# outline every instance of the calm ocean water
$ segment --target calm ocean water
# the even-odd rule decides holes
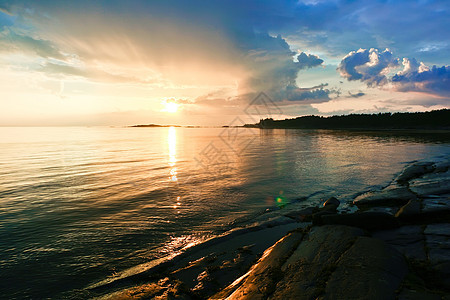
[[[69,291],[78,290],[134,266],[166,256],[190,244],[196,243],[229,229],[232,221],[238,218],[250,218],[266,209],[284,205],[300,197],[307,197],[304,203],[317,205],[331,195],[348,201],[356,194],[371,187],[384,185],[410,161],[450,155],[450,140],[448,135],[415,134],[363,133],[315,130],[273,130],[218,128],[0,128],[0,294],[7,298],[37,298],[50,297],[57,298]]]

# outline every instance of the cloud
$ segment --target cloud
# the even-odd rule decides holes
[[[185,104],[190,105],[188,104],[193,104],[194,102],[188,99],[181,99],[173,98],[169,98],[164,101],[167,103],[172,103],[181,104]]]
[[[364,92],[360,91],[356,93],[354,93],[354,94],[349,91],[348,93],[350,97],[354,98],[358,98],[363,96],[366,95]]]
[[[328,98],[328,90],[322,89],[313,92],[299,90],[296,81],[299,70],[311,68],[321,65],[324,61],[316,55],[303,52],[299,53],[291,50],[289,45],[281,35],[274,36],[269,34],[270,29],[278,27],[278,20],[274,24],[270,21],[272,13],[278,11],[284,21],[286,10],[293,4],[270,2],[265,6],[255,10],[256,3],[250,3],[245,6],[233,1],[229,2],[213,1],[207,5],[202,2],[195,2],[189,5],[180,1],[158,2],[134,1],[132,6],[125,6],[117,0],[102,4],[84,1],[56,6],[50,1],[6,1],[8,10],[21,16],[21,24],[34,29],[40,39],[28,37],[27,43],[19,42],[17,35],[12,43],[17,51],[33,52],[40,57],[63,59],[61,52],[74,56],[92,69],[99,65],[114,65],[119,71],[121,67],[132,68],[145,68],[153,70],[163,79],[168,79],[179,85],[204,83],[212,86],[222,86],[235,81],[242,99],[251,100],[255,94],[264,91],[276,101],[298,101]],[[66,75],[92,77],[83,70],[69,66],[55,65],[48,61],[40,70],[49,74],[57,73]],[[98,70],[96,78],[110,82],[112,78]],[[14,49],[10,45],[9,52]]]
[[[57,47],[55,44],[50,41],[36,38],[23,34],[17,34],[12,30],[6,27],[0,34],[0,52],[13,53],[17,53],[17,52],[29,54],[33,54],[39,56],[43,58],[48,58],[65,59],[65,57]]]
[[[5,6],[4,8],[2,4],[0,4],[0,13],[2,13],[6,14],[10,16],[12,16],[12,14]]]
[[[343,77],[351,81],[361,81],[372,87],[380,87],[406,91],[423,91],[443,94],[447,92],[441,81],[447,69],[440,68],[400,73],[392,78],[392,70],[401,64],[390,50],[378,51],[387,47],[404,56],[428,59],[427,63],[448,59],[450,32],[442,29],[449,27],[448,3],[441,1],[415,3],[404,0],[390,2],[379,0],[345,1],[341,0],[331,1],[310,0],[306,1],[246,1],[245,5],[236,0],[224,1],[138,1],[68,1],[55,6],[54,1],[4,0],[0,8],[18,18],[13,25],[8,25],[10,32],[17,34],[8,38],[9,42],[3,45],[4,51],[21,51],[38,57],[41,71],[48,75],[83,77],[98,82],[136,82],[150,86],[156,83],[175,86],[209,86],[202,93],[214,92],[214,98],[210,95],[189,95],[191,99],[224,105],[250,102],[258,92],[265,91],[276,103],[322,103],[340,94],[340,90],[324,86],[300,88],[297,77],[298,71],[321,66],[330,57],[336,59],[348,53],[338,68]],[[76,58],[82,64],[74,66],[67,62],[67,56]],[[236,93],[221,88],[233,86]],[[360,92],[349,96],[355,98],[363,96]],[[370,50],[350,51],[362,47]],[[56,62],[52,59],[66,60],[66,63]]]
[[[327,101],[331,99],[329,95],[334,95],[339,96],[340,92],[339,90],[332,88],[331,89],[325,88],[329,84],[320,84],[322,85],[315,86],[308,88],[299,88],[295,86],[288,87],[286,93],[287,97],[284,99],[291,102],[297,102],[305,104],[306,103],[310,104],[313,103],[319,103]]]
[[[337,69],[340,73],[342,77],[346,78],[350,81],[359,80],[367,83],[368,86],[375,86],[385,84],[387,80],[386,74],[390,69],[398,66],[398,59],[393,57],[392,53],[388,48],[382,52],[379,52],[378,49],[371,48],[370,50],[364,49],[360,49],[357,51],[352,51],[343,58]]]
[[[305,52],[301,52],[297,57],[297,60],[300,65],[301,65],[301,69],[310,68],[321,65],[323,62],[324,61],[317,56],[312,54],[306,54]]]
[[[14,24],[14,20],[15,18],[11,13],[6,10],[1,8],[1,4],[0,7],[0,31],[4,28],[10,26]]]
[[[380,87],[402,92],[421,92],[448,97],[450,97],[450,66],[446,66],[438,67],[434,65],[430,68],[422,62],[418,62],[415,58],[402,58],[403,69],[392,76],[388,76],[388,72],[399,65],[399,59],[394,57],[391,51],[387,49],[380,53],[377,49],[360,49],[357,51],[352,51],[343,58],[337,69],[340,73],[342,77],[346,78],[350,81],[354,81],[358,80],[364,82],[370,87]]]
[[[301,101],[307,99],[324,99],[327,93],[325,89],[320,89],[314,92],[302,90],[298,87],[296,82],[298,72],[303,69],[307,69],[321,65],[324,62],[318,56],[302,52],[294,59],[295,54],[286,42],[281,36],[271,37],[267,35],[257,37],[264,40],[264,43],[258,43],[256,48],[251,49],[247,52],[246,56],[249,62],[247,65],[251,72],[249,77],[239,82],[239,88],[245,94],[249,93],[249,98],[253,98],[258,93],[263,91],[269,95],[273,100],[277,102],[285,100],[294,101]],[[253,47],[256,45],[248,45]]]
[[[410,91],[423,92],[441,95],[450,97],[450,66],[446,66],[438,67],[434,65],[430,68],[421,62],[419,64],[416,59],[403,58],[403,63],[404,69],[393,76],[391,79],[398,91],[406,92]]]
[[[43,19],[37,15],[37,11],[46,11],[53,19],[61,15],[79,14],[84,22],[90,23],[89,16],[91,12],[101,18],[106,14],[113,16],[115,22],[123,26],[134,23],[133,19],[147,18],[156,20],[160,23],[159,30],[164,36],[166,24],[160,21],[171,19],[179,22],[182,28],[189,28],[195,23],[199,25],[198,29],[207,28],[219,35],[229,35],[229,39],[239,40],[236,33],[251,28],[258,32],[263,32],[289,37],[289,41],[296,41],[300,49],[318,49],[337,57],[358,47],[369,48],[391,48],[403,56],[416,57],[433,61],[448,58],[450,33],[446,28],[450,28],[449,10],[448,1],[443,0],[431,1],[420,1],[400,0],[396,1],[372,0],[350,1],[339,0],[333,1],[309,1],[269,0],[262,3],[252,0],[246,1],[245,6],[238,0],[221,1],[211,0],[206,6],[203,1],[193,0],[188,2],[172,0],[164,1],[132,1],[126,4],[118,0],[102,1],[67,1],[54,6],[54,1],[46,0],[35,1],[25,0],[3,0],[1,7],[9,12],[16,13],[27,8],[35,8],[35,19]],[[79,28],[72,31],[84,31],[85,24],[78,22]],[[150,39],[157,35],[157,32],[148,32]],[[423,51],[423,49],[432,49],[436,51]],[[120,30],[114,32],[121,34]]]
[[[284,33],[292,41],[300,47],[305,47],[337,57],[359,47],[368,48],[390,48],[404,56],[416,57],[423,60],[435,63],[448,59],[450,32],[444,29],[450,27],[449,10],[449,1],[411,1],[407,0],[391,1],[376,0],[344,1],[336,1],[299,1],[292,11],[292,19],[285,20],[289,25],[283,25]],[[422,51],[428,49],[434,51]]]
[[[148,85],[162,83],[157,78],[153,79],[148,79],[136,77],[129,74],[112,73],[101,70],[94,68],[84,68],[80,66],[75,66],[48,62],[44,64],[39,66],[35,70],[49,75],[58,77],[63,76],[72,76],[79,77],[92,80],[92,81],[108,83],[117,83],[126,84],[130,83],[141,84],[146,84]]]

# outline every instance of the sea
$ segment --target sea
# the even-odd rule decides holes
[[[409,163],[422,160],[437,160],[450,157],[450,137],[448,133],[369,131],[348,131],[285,129],[154,127],[141,128],[119,127],[0,127],[0,297],[7,299],[59,299],[82,293],[87,287],[137,267],[170,258],[188,247],[223,234],[237,226],[242,226],[268,211],[282,211],[291,205],[318,206],[331,196],[341,199],[343,209],[350,208],[352,199],[360,193],[385,186]]]

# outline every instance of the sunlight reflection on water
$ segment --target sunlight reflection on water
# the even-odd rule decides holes
[[[241,141],[227,137],[228,145],[219,137],[224,128],[171,128],[0,128],[0,276],[0,288],[10,298],[32,297],[36,298],[53,297],[61,292],[86,286],[118,272],[143,264],[196,243],[225,229],[226,225],[237,218],[249,218],[269,207],[285,207],[294,199],[307,196],[310,203],[318,204],[320,199],[332,195],[344,200],[370,186],[384,184],[409,161],[450,153],[449,141],[441,136],[397,136],[386,133],[364,133],[311,130],[274,130],[242,129]],[[29,282],[29,289],[20,288],[22,282]]]

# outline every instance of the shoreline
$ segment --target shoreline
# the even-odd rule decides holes
[[[236,228],[225,234],[189,248],[173,258],[153,267],[129,276],[108,279],[87,289],[87,296],[102,299],[138,299],[152,297],[191,299],[250,299],[254,297],[265,299],[270,296],[276,299],[292,298],[296,299],[354,297],[368,295],[368,300],[380,297],[410,299],[408,295],[420,295],[442,297],[449,294],[450,260],[450,159],[437,162],[411,162],[390,184],[378,191],[361,192],[353,201],[353,210],[338,212],[340,201],[332,197],[321,207],[308,207],[298,210],[277,210],[262,215],[263,222],[256,220],[255,224],[240,228]],[[384,286],[377,281],[377,277],[390,278]],[[315,265],[323,253],[328,258],[319,264]],[[344,272],[351,269],[353,273],[348,274]],[[311,285],[316,286],[312,289],[305,288]],[[354,281],[363,282],[358,286]]]

